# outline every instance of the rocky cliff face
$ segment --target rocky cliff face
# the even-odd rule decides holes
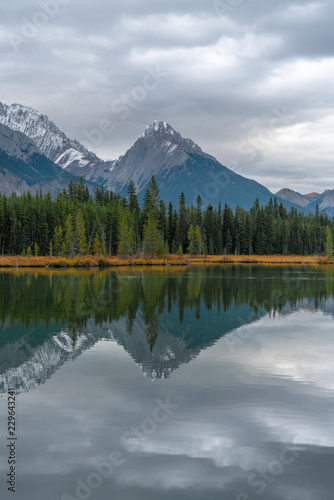
[[[297,205],[304,207],[308,205],[310,203],[311,199],[307,196],[287,188],[282,189],[276,193],[276,197],[277,196]]]
[[[84,175],[89,171],[91,167],[102,162],[95,154],[89,151],[77,141],[69,139],[47,116],[29,107],[23,106],[19,104],[13,104],[10,106],[0,103],[0,123],[7,126],[13,130],[21,132],[30,138],[34,143],[46,157],[63,168],[75,174]]]
[[[241,176],[224,166],[212,156],[206,153],[195,143],[190,139],[184,138],[167,123],[155,121],[152,125],[147,126],[145,131],[125,154],[110,166],[104,185],[107,189],[126,195],[130,180],[134,181],[141,199],[152,176],[154,175],[160,191],[161,198],[167,202],[172,201],[174,205],[178,205],[181,191],[185,194],[187,204],[195,204],[197,195],[200,194],[204,206],[209,205],[217,206],[220,201],[223,205],[226,201],[230,207],[234,208],[238,205],[246,209],[252,207],[257,197],[261,204],[266,204],[273,195],[268,189],[254,181]],[[291,204],[284,202],[290,209]]]
[[[316,207],[317,203],[320,211],[324,210],[327,214],[328,216],[333,217],[334,217],[334,189],[332,190],[327,190],[322,193],[316,200],[311,202],[308,206],[312,211],[314,211]]]
[[[50,160],[65,170],[125,196],[130,180],[134,181],[141,200],[153,174],[159,186],[161,198],[166,202],[172,201],[174,205],[178,205],[181,192],[185,194],[187,204],[195,204],[197,195],[200,194],[204,206],[209,204],[217,206],[226,202],[233,210],[238,205],[245,209],[251,208],[258,197],[260,204],[266,204],[273,195],[268,189],[256,182],[237,174],[223,165],[212,156],[202,151],[200,147],[190,139],[184,138],[167,123],[155,121],[152,125],[147,126],[144,132],[127,152],[116,161],[104,162],[78,142],[70,139],[46,116],[31,108],[17,104],[9,106],[0,103],[0,122],[14,130],[26,134],[40,151]],[[292,205],[290,200],[279,198],[289,210]]]
[[[63,189],[68,187],[69,182],[80,180],[64,170],[46,157],[31,139],[22,132],[15,131],[0,123],[0,193],[9,195],[13,192],[19,195],[29,190],[33,195],[41,191],[44,193],[50,192],[53,197]],[[87,184],[92,193],[96,186]]]
[[[333,217],[334,215],[334,190],[326,190],[321,194],[314,192],[309,194],[303,195],[290,189],[284,188],[275,194],[278,196],[301,207],[307,207],[308,211],[314,212],[317,204],[319,206],[319,210],[324,210],[328,216]]]

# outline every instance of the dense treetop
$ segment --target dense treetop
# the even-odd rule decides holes
[[[98,187],[93,198],[83,183],[72,183],[54,199],[49,194],[32,196],[29,192],[19,196],[14,193],[10,196],[0,195],[0,253],[13,255],[33,253],[37,255],[61,255],[68,256],[88,254],[131,255],[135,254],[162,255],[167,253],[212,254],[324,254],[331,255],[333,251],[334,221],[317,207],[314,214],[302,214],[292,207],[289,213],[282,204],[278,204],[276,198],[263,207],[256,199],[249,212],[239,207],[234,211],[226,204],[215,209],[210,205],[203,207],[201,197],[197,197],[196,206],[187,206],[184,194],[180,193],[179,207],[174,207],[170,202],[167,208],[160,196],[154,176],[147,189],[142,208],[138,202],[134,183],[130,182],[127,198]]]

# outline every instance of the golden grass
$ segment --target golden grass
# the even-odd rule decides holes
[[[0,256],[0,267],[20,268],[23,267],[48,268],[83,268],[106,267],[141,266],[179,266],[205,264],[292,264],[334,264],[334,258],[330,258],[319,256],[307,256],[291,255],[287,256],[275,255],[233,255],[211,256],[185,256],[167,255],[161,258],[154,258],[135,256],[125,258],[110,256],[89,256],[75,257],[73,258],[49,256]]]
[[[291,255],[225,255],[221,256],[191,257],[191,263],[203,262],[216,263],[250,263],[273,264],[322,264],[326,263],[334,264],[334,258],[329,259],[328,257],[309,255],[311,256]]]

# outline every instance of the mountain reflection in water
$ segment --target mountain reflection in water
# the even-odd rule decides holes
[[[205,267],[113,270],[101,271],[38,271],[0,272],[0,392],[5,392],[9,386],[15,386],[19,392],[28,391],[44,382],[67,361],[73,359],[102,339],[116,340],[141,367],[145,375],[152,378],[166,378],[182,364],[187,363],[226,334],[258,320],[266,315],[288,314],[299,309],[321,310],[327,314],[334,314],[333,291],[333,270],[319,267],[232,266]]]

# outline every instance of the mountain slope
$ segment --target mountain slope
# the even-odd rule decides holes
[[[311,203],[317,200],[322,196],[318,193],[313,192],[315,193],[306,194],[304,195],[291,189],[285,188],[282,189],[276,193],[276,197],[277,196],[297,205],[304,207],[308,206]]]
[[[314,211],[317,204],[319,207],[320,211],[324,210],[327,214],[330,217],[334,217],[334,189],[332,190],[327,190],[322,193],[317,199],[309,204],[308,207],[310,210]]]
[[[259,198],[260,204],[266,204],[273,195],[268,189],[256,182],[237,174],[220,163],[212,156],[202,151],[202,149],[190,139],[185,139],[169,125],[165,122],[155,122],[149,126],[130,149],[112,165],[107,177],[103,183],[106,188],[126,195],[128,185],[131,179],[136,184],[140,199],[142,197],[153,174],[159,186],[161,198],[167,202],[171,201],[177,205],[181,191],[184,191],[187,204],[195,204],[197,195],[200,194],[204,205],[210,204],[214,206],[227,202],[230,207],[234,209],[238,205],[246,209],[253,206],[255,199]],[[277,199],[290,209],[292,204],[284,200]]]
[[[276,197],[277,196],[291,202],[292,203],[294,203],[303,207],[307,206],[310,202],[308,198],[301,194],[297,192],[287,188],[282,189],[276,193]]]
[[[68,185],[70,181],[77,182],[79,179],[67,172],[44,156],[29,137],[20,132],[14,131],[4,125],[0,124],[0,193],[9,195],[13,192],[20,194],[29,190],[33,194],[40,191],[45,192],[50,191],[51,195],[55,195]],[[89,185],[91,192],[95,186]]]
[[[273,195],[268,189],[256,182],[237,174],[221,164],[217,159],[206,153],[190,139],[185,139],[169,125],[165,122],[155,122],[149,126],[128,151],[116,161],[104,162],[78,142],[71,140],[47,117],[34,109],[17,104],[9,106],[0,103],[0,122],[14,130],[26,134],[47,158],[69,172],[82,176],[88,181],[93,182],[122,195],[126,195],[130,179],[134,181],[141,201],[152,175],[156,178],[162,199],[167,203],[172,200],[174,206],[178,204],[181,191],[185,193],[187,204],[194,204],[199,193],[204,206],[210,204],[216,207],[219,202],[228,204],[234,210],[237,205],[249,210],[257,197],[261,204],[266,204]],[[289,209],[293,206],[288,199],[278,198]],[[20,180],[28,182],[24,176]]]
[[[0,103],[0,123],[7,126],[12,129],[23,133],[29,137],[46,157],[63,168],[79,176],[84,175],[94,166],[100,164],[101,160],[93,153],[89,151],[76,140],[71,140],[45,115],[29,107],[23,106],[19,104],[13,104],[10,106]]]
[[[303,195],[297,192],[287,188],[283,188],[275,194],[280,197],[302,207],[304,207],[311,212],[315,211],[317,204],[319,207],[320,211],[325,211],[329,217],[334,217],[334,190],[326,190],[321,194],[313,192],[309,194]]]

